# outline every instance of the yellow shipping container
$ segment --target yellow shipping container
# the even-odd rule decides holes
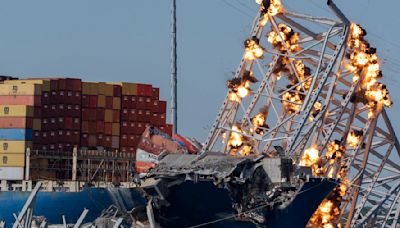
[[[105,122],[112,122],[113,113],[112,110],[108,109],[106,109],[105,112]]]
[[[20,154],[4,153],[0,153],[0,167],[24,167],[25,165],[25,154]]]
[[[108,84],[104,84],[104,95],[107,96],[113,96],[113,85]]]
[[[120,124],[118,123],[113,123],[112,126],[112,135],[115,136],[119,136],[120,134]]]
[[[120,110],[121,108],[121,98],[119,97],[113,97],[113,109],[116,110]]]
[[[9,141],[1,140],[0,143],[0,153],[6,153],[21,154],[25,154],[26,148],[32,148],[32,142],[30,141]]]
[[[42,91],[50,91],[50,82],[49,80],[45,80],[34,79],[30,80],[8,80],[4,81],[4,84],[36,84],[40,84],[42,88]]]
[[[33,130],[41,131],[41,119],[33,119]]]
[[[0,84],[0,95],[41,95],[42,93],[42,85],[38,84],[24,84],[15,83],[11,84]]]
[[[106,100],[105,95],[98,95],[98,102],[97,106],[103,108],[105,107]]]
[[[108,84],[119,85],[122,87],[122,94],[125,95],[137,95],[137,84],[133,83],[119,82],[113,82]]]
[[[82,82],[82,94],[89,95],[97,95],[98,93],[99,88],[98,83],[92,82]]]
[[[32,117],[34,113],[34,109],[32,106],[20,105],[0,105],[0,117]]]

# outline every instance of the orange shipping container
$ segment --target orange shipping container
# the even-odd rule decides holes
[[[106,99],[105,95],[98,95],[98,99],[96,100],[98,100],[97,107],[104,108],[106,103]]]
[[[114,111],[110,109],[106,109],[105,112],[105,122],[112,122],[113,116],[113,112],[111,111]]]
[[[113,123],[112,126],[112,135],[117,136],[121,135],[120,134],[120,124],[118,123]]]
[[[0,117],[0,128],[4,128],[8,129],[9,128],[32,128],[32,124],[33,124],[32,118],[22,117]]]
[[[121,98],[117,97],[113,97],[113,109],[118,110],[122,109],[121,108]]]
[[[41,96],[23,95],[19,96],[15,96],[11,95],[12,96],[1,96],[0,103],[0,105],[21,105],[40,106],[41,104]]]

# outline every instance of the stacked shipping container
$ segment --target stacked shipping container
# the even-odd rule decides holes
[[[99,149],[103,148],[108,151],[119,151],[127,153],[135,153],[137,145],[143,132],[148,125],[153,125],[171,135],[173,127],[165,122],[166,112],[166,101],[159,101],[159,89],[145,84],[123,83],[83,82],[79,79],[65,78],[33,78],[24,80],[0,80],[0,167],[8,167],[23,168],[25,164],[24,152],[28,147],[34,150],[41,150],[71,152],[74,147],[82,148]]]
[[[33,128],[38,129],[40,128],[40,121],[38,122],[34,117],[36,107],[35,106],[35,100],[41,100],[38,98],[41,94],[41,88],[39,84],[27,84],[22,83],[18,84],[0,84],[0,96],[5,99],[0,99],[0,177],[3,179],[15,178],[19,179],[23,179],[23,169],[25,165],[25,149],[28,147],[32,147]]]
[[[120,120],[121,98],[121,87],[105,83],[91,83],[83,82],[82,85],[83,90],[82,101],[82,139],[81,146],[89,148],[92,147],[101,147],[107,150],[118,150],[120,142]]]

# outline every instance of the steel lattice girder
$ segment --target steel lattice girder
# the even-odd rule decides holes
[[[331,5],[332,12],[337,16],[338,20],[315,17],[287,11],[275,16],[269,16],[268,20],[271,24],[271,31],[275,31],[283,38],[279,31],[279,23],[284,23],[300,33],[302,50],[293,52],[285,44],[286,52],[282,53],[272,48],[264,48],[265,54],[263,59],[246,60],[244,54],[233,77],[240,78],[247,71],[251,71],[259,76],[259,84],[253,86],[255,91],[239,102],[230,100],[228,93],[206,140],[202,151],[220,151],[227,154],[230,148],[227,144],[229,133],[234,132],[240,134],[251,142],[255,153],[269,153],[274,152],[273,146],[280,146],[286,154],[297,161],[306,147],[315,144],[319,146],[322,155],[328,142],[335,139],[340,139],[346,144],[348,133],[353,130],[362,130],[363,134],[359,143],[355,148],[349,148],[346,162],[350,187],[345,198],[347,201],[342,204],[342,215],[348,212],[347,227],[366,224],[395,224],[399,216],[390,216],[399,210],[399,199],[396,186],[400,180],[400,166],[392,159],[399,159],[399,146],[397,138],[384,108],[380,107],[374,113],[375,118],[367,118],[368,109],[363,104],[352,102],[352,98],[358,90],[360,80],[353,82],[351,77],[355,74],[345,68],[345,59],[350,25],[348,21],[332,2],[328,1]],[[280,73],[275,72],[281,57],[288,58],[289,72],[299,79],[294,63],[301,60],[313,71],[310,76],[289,87],[283,87],[281,82]],[[282,103],[284,93],[296,90],[299,86],[304,87],[305,81],[312,81],[309,91],[305,91],[305,97],[300,109],[293,113],[288,113]],[[233,131],[231,126],[238,124],[245,129],[250,129],[252,125],[251,118],[259,107],[266,115],[267,123],[269,127],[263,135],[253,134],[249,131],[241,132]],[[266,41],[266,26],[261,25],[259,12],[255,20],[250,36],[259,39],[261,45],[265,47],[270,46]],[[321,102],[323,109],[310,121],[310,116],[316,102]],[[313,32],[321,25],[328,30]],[[386,216],[378,215],[387,212]],[[391,152],[397,149],[397,153]]]

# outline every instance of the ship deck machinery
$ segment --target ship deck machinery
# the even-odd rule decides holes
[[[329,179],[313,178],[309,168],[294,166],[291,159],[281,158],[255,157],[239,157],[227,156],[220,153],[207,152],[201,155],[184,155],[170,154],[161,159],[158,166],[152,170],[141,179],[141,186],[148,200],[154,209],[155,221],[163,227],[190,227],[194,226],[245,227],[265,226],[270,227],[304,227],[319,204],[337,185],[335,180]]]

